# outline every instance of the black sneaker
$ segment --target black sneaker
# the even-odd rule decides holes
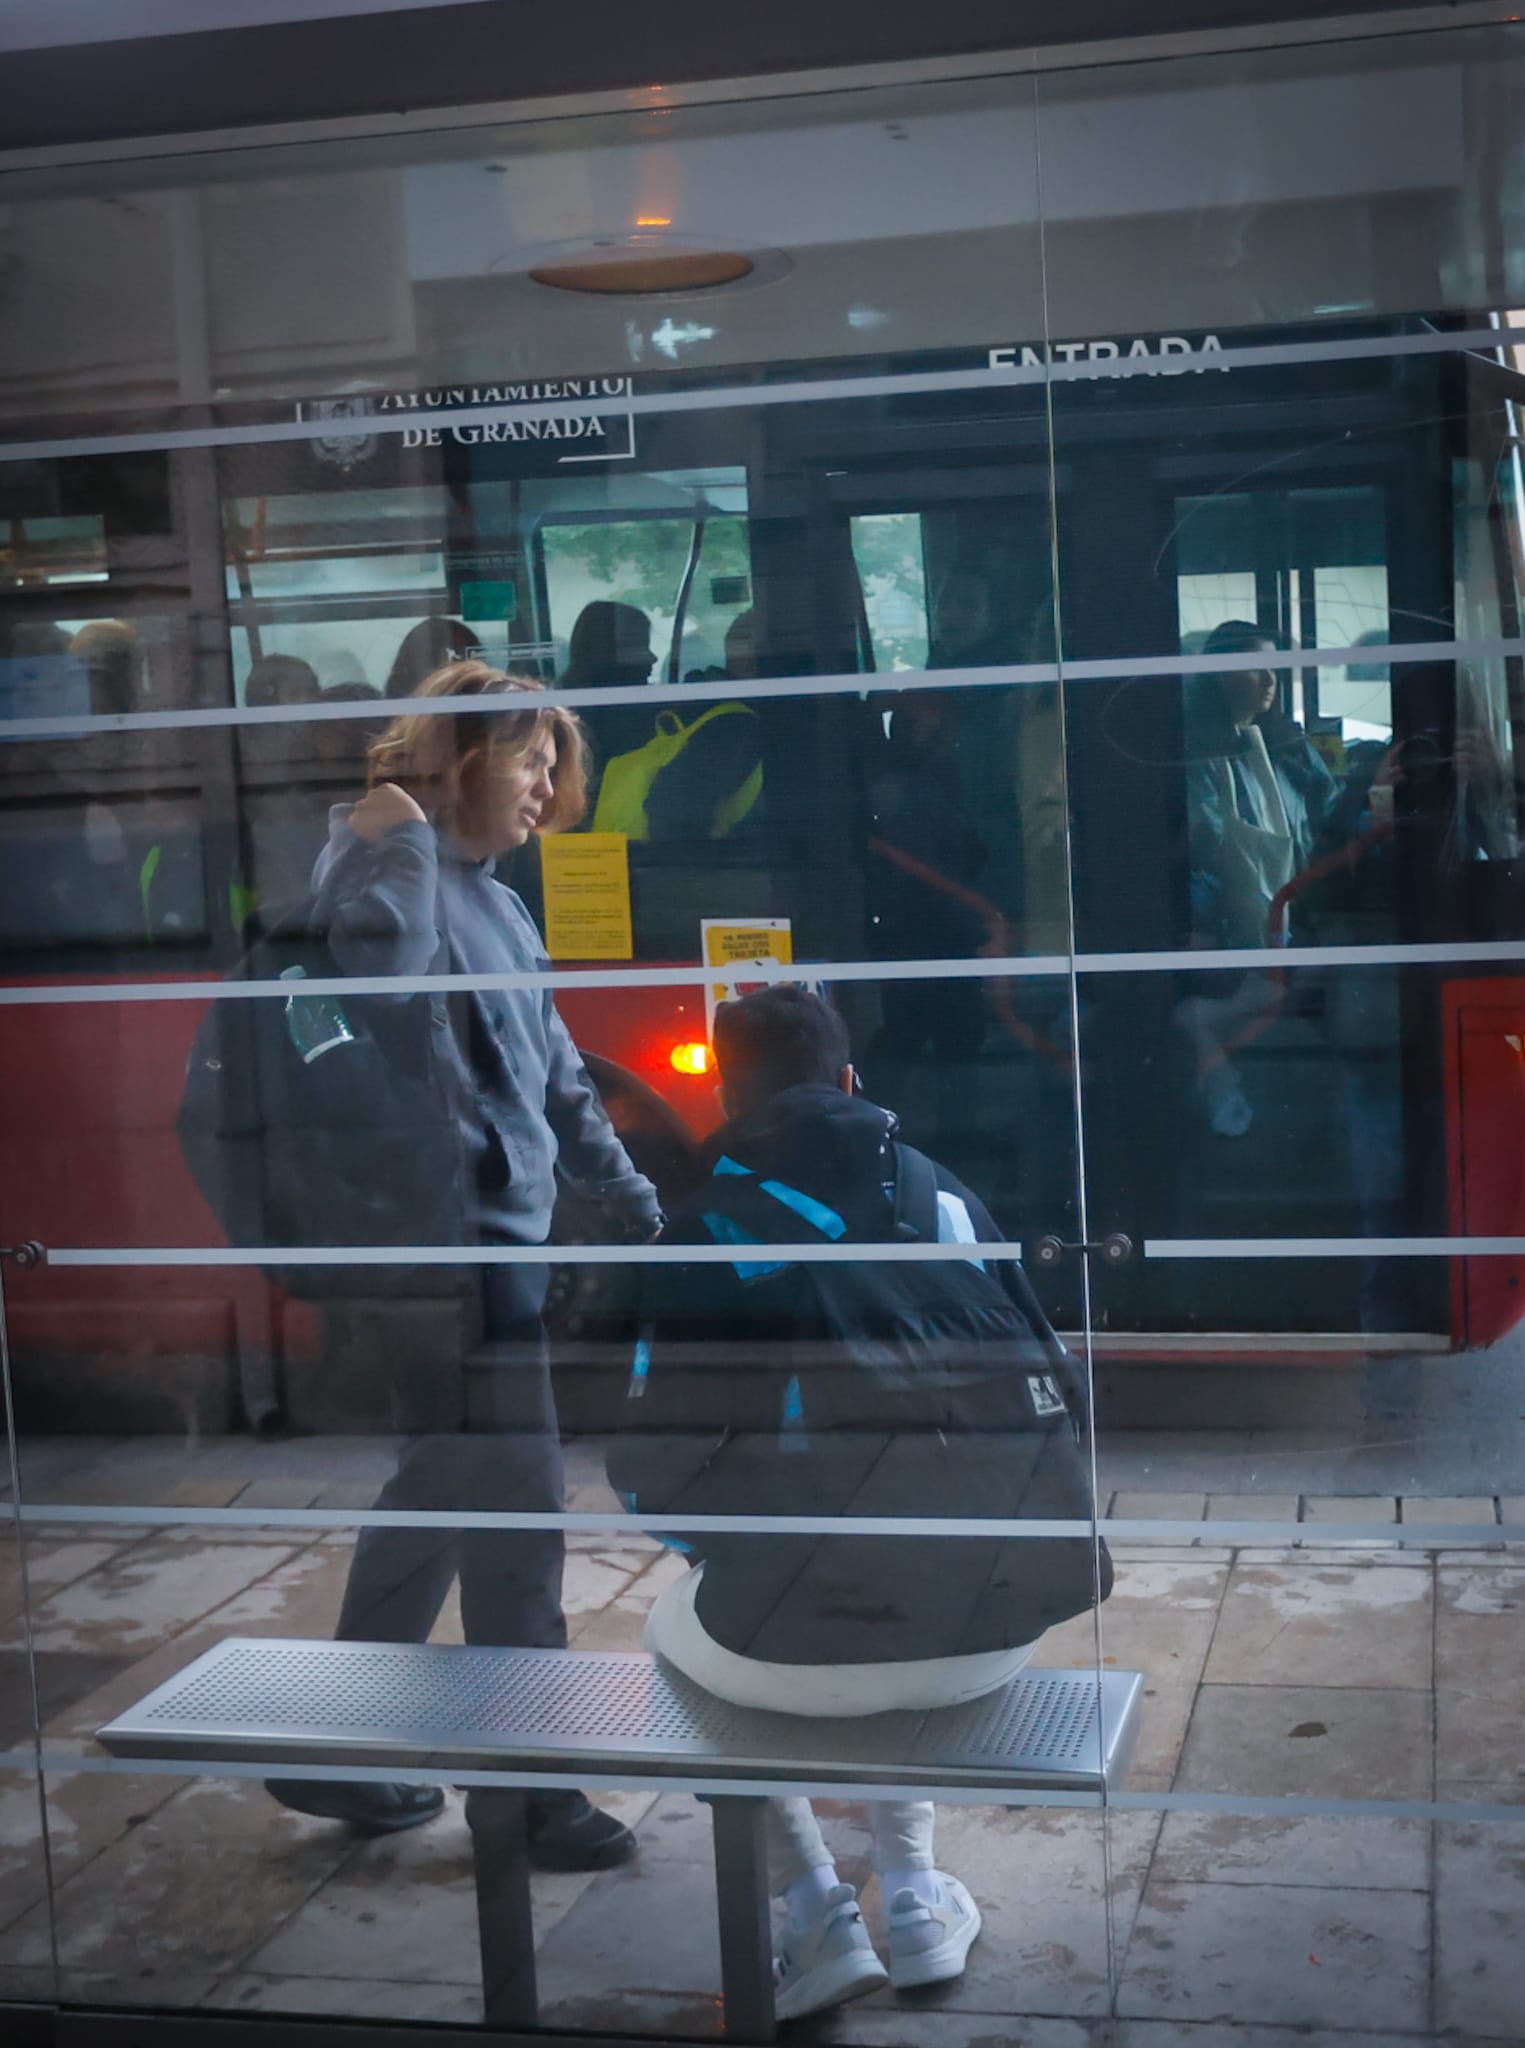
[[[368,1836],[390,1834],[420,1825],[436,1817],[444,1805],[444,1792],[440,1787],[353,1781],[288,1780],[272,1779],[264,1781],[267,1792],[287,1808],[309,1815],[343,1821],[357,1833]]]
[[[535,1868],[558,1871],[580,1871],[610,1869],[628,1863],[636,1854],[637,1842],[631,1830],[596,1806],[582,1792],[557,1790],[530,1794],[526,1801],[529,1860]]]

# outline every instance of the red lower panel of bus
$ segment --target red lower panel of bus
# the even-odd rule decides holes
[[[55,1246],[214,1246],[218,1229],[182,1163],[173,1129],[188,1051],[203,1011],[200,1002],[141,1002],[0,1006],[0,1232],[8,1244],[33,1237]],[[116,1356],[219,1355],[250,1346],[298,1355],[312,1351],[316,1330],[306,1309],[281,1301],[253,1270],[125,1268],[6,1275],[11,1338],[29,1349]],[[1451,1230],[1468,1236],[1525,1234],[1525,980],[1480,980],[1449,983],[1445,989],[1447,1121]],[[718,1120],[712,1075],[674,1071],[673,1046],[704,1039],[703,1004],[698,990],[562,991],[558,1003],[578,1044],[626,1068],[664,1097],[697,1133]],[[1496,1341],[1525,1315],[1525,1259],[1494,1257],[1453,1261],[1453,1338],[1472,1347]]]
[[[218,1229],[183,1163],[173,1129],[188,1053],[205,1008],[202,1002],[134,1001],[0,1006],[0,1242],[34,1239],[55,1247],[202,1247],[220,1243]],[[114,1357],[229,1356],[242,1349],[311,1356],[317,1329],[308,1309],[279,1297],[252,1268],[119,1268],[6,1273],[10,1338],[20,1347],[54,1353]],[[670,1060],[675,1043],[704,1040],[703,995],[668,989],[563,991],[558,1003],[578,1044],[627,1068],[671,1103],[697,1133],[717,1122],[713,1076],[676,1073]]]
[[[1446,983],[1444,997],[1449,1205],[1449,1228],[1456,1235],[1525,1237],[1525,980],[1482,979]],[[1454,1338],[1465,1347],[1487,1346],[1508,1333],[1525,1316],[1525,1259],[1494,1255],[1452,1261],[1452,1321]]]

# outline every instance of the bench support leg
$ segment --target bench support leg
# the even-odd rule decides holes
[[[473,1789],[466,1806],[473,1839],[485,2024],[504,2030],[533,2027],[539,2020],[529,1871],[525,1792],[519,1789]]]
[[[776,2035],[771,1924],[765,1844],[766,1799],[758,1797],[711,1796],[726,2038],[732,2042],[772,2043]]]

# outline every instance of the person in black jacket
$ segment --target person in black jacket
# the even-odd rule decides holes
[[[1089,1520],[1092,1510],[1077,1441],[1085,1403],[1079,1377],[1017,1266],[962,1258],[797,1260],[791,1243],[998,1242],[1002,1234],[976,1197],[943,1169],[896,1142],[896,1117],[858,1095],[844,1025],[828,1004],[801,987],[784,985],[720,1006],[714,1036],[727,1121],[704,1155],[709,1177],[672,1212],[662,1242],[736,1247],[735,1261],[650,1265],[625,1429],[609,1452],[610,1481],[638,1513]],[[1044,1628],[1085,1610],[1110,1587],[1109,1564],[1090,1538],[778,1534],[695,1531],[676,1540],[694,1565],[653,1607],[646,1645],[708,1691],[739,1706],[831,1718],[946,1706],[999,1690],[1023,1668]],[[885,1982],[850,1888],[841,1883],[806,1799],[769,1802],[770,1881],[787,1914],[776,1992],[781,2019],[839,2003]],[[980,1926],[979,1909],[961,1882],[935,1869],[930,1801],[871,1801],[876,1864],[888,1911],[890,1979],[899,1988],[957,1977]]]

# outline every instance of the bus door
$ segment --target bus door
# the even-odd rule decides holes
[[[1307,1259],[1292,1291],[1276,1255],[1232,1257],[1223,1245],[1425,1236],[1446,1230],[1440,971],[1407,967],[1395,947],[1461,938],[1485,883],[1507,880],[1514,826],[1493,807],[1494,843],[1439,861],[1458,817],[1457,740],[1478,680],[1448,655],[1389,666],[1364,646],[1453,640],[1478,577],[1480,552],[1459,527],[1460,457],[1476,407],[1460,366],[1436,359],[1364,370],[1231,373],[1212,389],[1138,391],[1129,435],[1114,411],[1095,447],[1080,387],[1060,402],[1055,451],[1078,479],[1059,569],[1064,660],[1107,662],[1108,673],[1065,683],[1090,1237],[1120,1229],[1158,1251],[1096,1281],[1097,1333],[1196,1333],[1207,1346],[1252,1351],[1273,1333],[1349,1347],[1445,1344],[1450,1322],[1442,1262],[1392,1257]],[[1235,769],[1251,736],[1222,715],[1233,697],[1207,659],[1230,621],[1263,635],[1266,650],[1339,649],[1341,659],[1275,671],[1274,700],[1253,717],[1269,761]],[[1256,924],[1227,900],[1238,847],[1255,870]],[[1334,949],[1334,961],[1286,966],[1283,946]],[[1160,673],[1174,649],[1193,658],[1193,673]],[[1252,815],[1283,847],[1240,831]],[[1383,948],[1371,966],[1339,955]],[[1216,950],[1234,955],[1233,969],[1208,964]]]
[[[911,1137],[976,1185],[1015,1232],[1024,1217],[1063,1230],[1074,1210],[1075,1156],[1070,1085],[1062,741],[1057,690],[1051,681],[980,683],[981,670],[1052,664],[1054,647],[1049,467],[1015,445],[1000,463],[949,456],[925,440],[916,453],[828,469],[819,481],[824,549],[843,566],[843,604],[854,613],[875,754],[863,853],[868,905],[867,952],[887,961],[1050,955],[1051,971],[1031,976],[887,978],[856,1001],[865,1085],[897,1109]],[[957,687],[875,688],[870,679],[958,673]]]

